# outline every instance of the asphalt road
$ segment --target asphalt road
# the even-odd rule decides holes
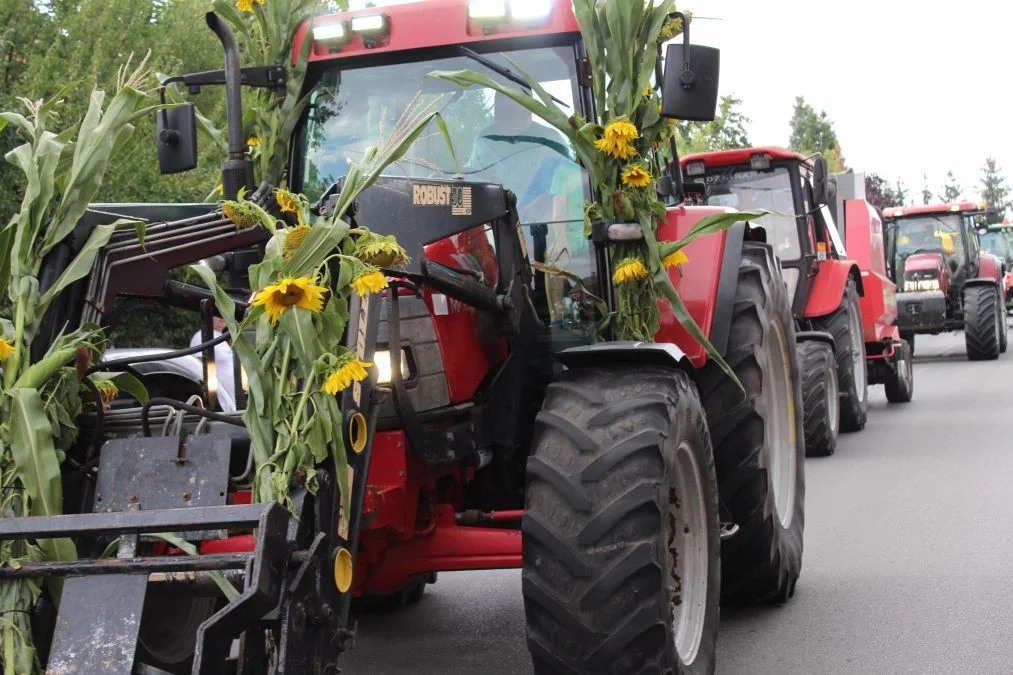
[[[724,675],[911,674],[1013,674],[1013,534],[1002,518],[1013,510],[1013,455],[1006,426],[1013,417],[1013,349],[998,361],[970,363],[964,354],[962,334],[917,337],[914,401],[907,405],[888,405],[880,385],[870,389],[870,418],[865,431],[842,436],[835,456],[807,461],[807,494],[804,563],[795,597],[785,606],[723,612],[719,641],[718,673]],[[358,644],[343,665],[350,674],[453,674],[528,675],[531,671],[525,644],[519,570],[442,574],[417,606],[392,613],[360,616]]]

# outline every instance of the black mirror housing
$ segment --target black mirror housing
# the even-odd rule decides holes
[[[829,205],[828,172],[828,166],[825,158],[820,156],[815,158],[814,162],[813,183],[813,196],[816,206]]]
[[[689,121],[712,121],[715,117],[717,108],[720,61],[720,49],[699,45],[671,44],[667,46],[662,94],[662,116]]]
[[[197,131],[195,106],[191,103],[185,103],[176,107],[156,112],[156,129],[157,151],[161,174],[171,174],[184,172],[197,167]]]

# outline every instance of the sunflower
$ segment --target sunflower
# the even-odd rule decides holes
[[[677,266],[680,266],[689,262],[687,255],[682,250],[678,250],[666,256],[662,261],[662,263],[665,268],[669,268]]]
[[[240,228],[248,228],[254,226],[259,222],[255,211],[249,202],[225,201],[221,208],[225,216]]]
[[[644,87],[643,94],[646,97],[650,97],[653,91],[653,88],[649,85]]]
[[[287,261],[295,254],[313,229],[309,226],[303,224],[286,231],[284,236],[283,253],[283,259]]]
[[[365,270],[352,280],[351,285],[359,297],[378,292],[388,287],[386,277],[375,267],[370,266],[363,269]]]
[[[6,339],[0,338],[0,360],[6,360],[14,351],[14,346],[9,342]]]
[[[329,374],[322,387],[323,391],[328,394],[334,395],[342,391],[355,382],[362,381],[368,377],[367,368],[374,364],[360,361],[349,354],[339,362],[338,367]]]
[[[376,267],[387,268],[405,263],[408,259],[406,250],[398,244],[393,236],[384,237],[372,236],[368,241],[360,242],[354,255],[368,264]]]
[[[299,225],[305,225],[303,214],[302,203],[300,196],[285,190],[277,189],[275,199],[277,204],[283,213],[293,213],[297,215]]]
[[[629,143],[639,137],[639,133],[636,125],[627,120],[620,118],[606,126],[604,133],[604,137],[613,141]]]
[[[236,5],[239,10],[245,12],[252,12],[254,3],[261,5],[263,5],[265,0],[236,0]]]
[[[282,313],[288,308],[293,306],[308,310],[314,313],[320,312],[323,307],[323,295],[327,288],[317,285],[318,279],[306,277],[292,278],[285,277],[276,284],[267,286],[256,294],[252,303],[255,306],[263,306],[272,324],[276,324]]]
[[[261,141],[257,135],[252,135],[248,137],[246,142],[248,146],[253,147],[259,146]]]
[[[613,275],[613,281],[618,284],[639,280],[648,276],[648,270],[642,261],[638,258],[626,258],[621,261],[616,268]]]
[[[637,154],[635,147],[624,141],[603,137],[595,142],[596,148],[603,153],[619,159],[629,159]]]
[[[639,165],[630,165],[624,169],[621,176],[623,184],[627,186],[639,188],[648,186],[651,182],[652,178],[649,172]]]

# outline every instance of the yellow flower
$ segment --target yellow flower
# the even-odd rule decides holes
[[[649,85],[644,87],[643,94],[645,97],[649,97],[653,91],[653,88]]]
[[[670,268],[674,266],[680,266],[689,262],[687,255],[682,250],[678,250],[665,257],[662,261],[663,266],[666,268]]]
[[[374,364],[360,361],[354,358],[347,360],[329,375],[325,381],[322,388],[325,393],[334,395],[342,391],[355,382],[365,380],[368,376],[366,369]]]
[[[605,138],[615,141],[624,141],[627,143],[640,137],[640,133],[637,129],[637,125],[627,120],[619,119],[605,127]]]
[[[255,226],[258,221],[251,204],[247,202],[226,201],[222,205],[222,210],[225,216],[229,218],[232,222],[241,228],[247,228]]]
[[[351,286],[359,296],[363,296],[380,291],[388,287],[386,277],[377,269],[371,267],[368,268],[351,282]]]
[[[287,231],[284,236],[283,253],[283,259],[287,261],[295,254],[313,229],[309,226],[305,225],[300,225]]]
[[[253,7],[254,1],[256,4],[263,5],[265,0],[236,0],[236,5],[239,10],[245,12],[253,12]]]
[[[282,313],[288,308],[293,306],[308,310],[314,313],[320,312],[323,307],[323,295],[327,288],[317,285],[318,278],[300,277],[298,278],[284,278],[276,284],[267,286],[256,294],[252,304],[256,306],[263,306],[272,324],[276,324]]]
[[[648,270],[642,261],[637,258],[626,258],[619,263],[614,272],[613,277],[613,281],[618,284],[640,280],[648,275]]]
[[[248,146],[254,147],[260,145],[260,139],[256,135],[252,135],[246,140]]]
[[[624,169],[621,176],[623,184],[632,187],[645,187],[650,184],[652,178],[649,172],[639,165],[630,165]]]
[[[360,247],[356,252],[357,257],[367,263],[376,267],[389,268],[406,262],[408,258],[407,253],[393,238],[373,240]]]
[[[302,210],[299,198],[294,194],[285,190],[276,189],[276,202],[283,213],[298,213]]]
[[[215,190],[219,195],[223,195],[223,185],[219,183],[220,184],[216,185]]]
[[[636,149],[627,142],[604,137],[595,142],[596,148],[603,153],[619,159],[629,159],[637,154]]]
[[[14,353],[14,346],[9,342],[5,339],[0,338],[0,360],[6,360],[10,355]]]

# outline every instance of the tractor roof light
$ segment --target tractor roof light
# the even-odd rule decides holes
[[[751,156],[750,161],[750,165],[751,169],[761,171],[769,169],[771,162],[771,158],[769,154],[765,153],[756,153]]]
[[[345,22],[335,22],[314,26],[312,32],[314,41],[323,44],[331,51],[336,51],[347,42],[349,32]]]
[[[959,204],[955,204],[950,207],[950,211],[952,212],[956,212],[960,211],[960,206]]]
[[[987,209],[989,203],[985,200],[983,199],[978,202],[978,207],[983,210]]]
[[[387,14],[371,14],[369,15],[356,16],[351,19],[351,31],[363,38],[366,48],[372,48],[388,37],[390,30],[390,23]]]
[[[489,23],[505,19],[507,14],[506,0],[471,0],[468,4],[468,19],[475,20],[484,23]]]
[[[687,162],[686,169],[686,176],[700,176],[705,174],[706,168],[704,161],[700,160]]]
[[[540,22],[547,19],[551,15],[552,4],[547,0],[511,0],[510,5],[510,15],[513,20],[521,22],[532,23]]]

